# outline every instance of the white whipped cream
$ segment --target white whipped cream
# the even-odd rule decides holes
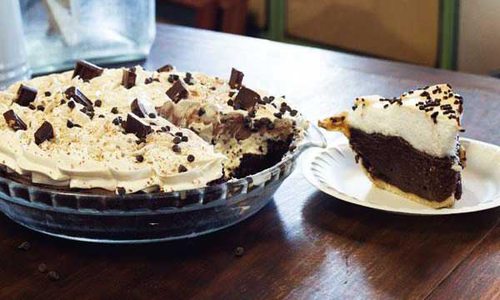
[[[102,75],[85,82],[79,78],[71,78],[73,71],[40,77],[21,83],[38,90],[37,96],[32,105],[45,107],[43,111],[35,110],[14,103],[20,82],[0,93],[0,114],[11,109],[27,124],[28,129],[15,131],[9,127],[4,118],[0,116],[0,164],[21,175],[30,175],[34,183],[85,189],[98,188],[113,191],[124,189],[126,193],[157,190],[168,191],[188,189],[205,186],[209,182],[222,177],[224,168],[233,168],[237,166],[242,153],[252,153],[265,154],[267,150],[263,141],[267,138],[275,138],[280,134],[292,133],[302,137],[306,124],[300,115],[283,117],[279,122],[290,124],[285,129],[271,133],[253,133],[249,139],[227,143],[221,140],[214,146],[210,143],[214,136],[214,126],[218,123],[221,114],[234,110],[227,103],[231,89],[226,81],[197,73],[192,73],[192,85],[184,85],[189,91],[189,97],[175,104],[165,93],[173,84],[167,80],[172,73],[183,79],[187,74],[173,70],[169,72],[148,72],[136,66],[136,85],[128,90],[121,85],[123,69],[105,69]],[[142,144],[134,134],[124,134],[121,126],[113,123],[118,116],[125,120],[131,111],[130,103],[136,98],[152,107],[171,105],[174,109],[168,120],[160,117],[141,119],[152,126],[153,131]],[[74,109],[70,109],[63,91],[72,86],[77,88],[95,104],[98,99],[103,103],[100,107],[94,105],[95,116],[91,119],[80,110],[84,107],[77,102]],[[45,120],[53,126],[55,138],[38,145],[34,144],[34,133]],[[280,101],[273,105],[261,105],[256,112],[256,116],[265,116],[275,121],[274,113],[279,110]],[[180,132],[189,139],[179,144],[181,151],[173,151],[175,132]],[[202,116],[192,119],[192,115],[198,116],[198,110],[203,107],[206,111]],[[69,128],[66,124],[68,120],[81,126]],[[238,151],[234,152],[234,147],[229,147],[230,143],[236,143]],[[169,126],[170,132],[163,132],[160,128]],[[147,78],[156,79],[149,83],[144,83]],[[191,131],[188,127],[193,127],[198,133]],[[192,154],[194,161],[187,161]],[[247,111],[237,110],[246,115]],[[61,99],[67,103],[61,105]],[[119,112],[113,113],[113,107]],[[291,123],[302,124],[296,126]]]
[[[401,105],[397,102],[381,101],[382,97],[377,95],[360,97],[356,99],[354,110],[349,112],[347,119],[349,126],[359,129],[368,133],[379,133],[384,135],[401,137],[418,150],[437,157],[456,156],[457,152],[457,134],[461,130],[460,119],[462,114],[461,97],[452,91],[451,87],[445,84],[441,84],[409,92],[404,94],[399,97]],[[424,102],[428,99],[434,101],[439,99],[440,103],[436,108],[428,107],[428,111],[420,109],[418,103]],[[458,118],[449,118],[450,114]],[[445,113],[446,109],[452,113]],[[445,105],[449,105],[448,110]]]

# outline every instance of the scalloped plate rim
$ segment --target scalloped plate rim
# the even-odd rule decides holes
[[[365,200],[361,200],[338,190],[334,187],[321,181],[316,175],[312,167],[313,163],[326,154],[334,151],[338,151],[342,154],[346,152],[353,153],[345,138],[331,146],[325,149],[316,149],[315,153],[312,150],[302,162],[302,170],[305,178],[315,187],[319,190],[336,198],[343,201],[365,207],[396,214],[428,216],[460,214],[476,212],[492,209],[500,206],[500,194],[496,194],[493,198],[482,202],[477,205],[460,208],[451,208],[435,209],[423,207],[422,209],[408,208],[397,208],[371,202]],[[474,144],[480,147],[486,147],[494,149],[500,153],[500,146],[468,138],[461,138],[459,139],[467,145]],[[500,190],[500,181],[497,188]],[[374,189],[380,189],[374,186]]]

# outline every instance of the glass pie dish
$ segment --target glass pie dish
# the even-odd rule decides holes
[[[303,141],[292,151],[284,156],[279,163],[258,173],[244,178],[231,180],[217,185],[194,189],[164,193],[150,193],[119,195],[103,195],[50,189],[21,183],[5,177],[0,177],[0,211],[17,223],[33,230],[57,237],[82,241],[108,243],[138,243],[164,241],[194,237],[216,231],[233,225],[253,215],[271,201],[274,193],[295,168],[297,157],[308,147],[326,147],[326,140],[320,131],[314,126],[310,126]]]

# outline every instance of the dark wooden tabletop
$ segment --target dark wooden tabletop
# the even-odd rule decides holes
[[[359,299],[373,298],[489,299],[500,299],[500,242],[499,209],[462,215],[427,217],[395,215],[348,204],[315,190],[304,178],[299,167],[276,193],[274,200],[255,216],[229,229],[195,239],[157,244],[120,246],[88,244],[57,239],[29,231],[0,216],[0,299],[85,299],[91,298],[114,299],[182,299],[187,298],[210,299],[272,299],[276,298]],[[408,89],[435,83],[449,82],[465,99],[465,136],[500,145],[500,81],[496,79],[427,68],[250,38],[170,26],[159,26],[156,41],[145,67],[152,69],[169,62],[184,70],[197,70],[227,78],[233,66],[245,72],[245,82],[250,86],[269,90],[275,94],[285,94],[312,122],[346,107],[356,96],[375,93],[387,96],[396,96]],[[59,281],[52,281],[37,269],[42,262],[60,274]],[[29,241],[32,247],[26,252],[17,248],[24,241]],[[233,253],[238,245],[244,248],[243,257],[236,257]]]

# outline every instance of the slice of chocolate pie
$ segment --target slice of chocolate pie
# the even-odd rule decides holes
[[[454,92],[449,84],[441,84],[405,93],[397,98],[388,99],[378,96],[357,97],[352,110],[320,121],[318,125],[328,130],[342,131],[349,140],[351,147],[356,154],[356,159],[361,165],[373,183],[378,187],[403,196],[414,201],[436,208],[452,207],[456,199],[460,199],[462,191],[461,182],[461,171],[465,165],[465,152],[460,146],[458,135],[463,130],[460,122],[463,109],[463,98]]]

